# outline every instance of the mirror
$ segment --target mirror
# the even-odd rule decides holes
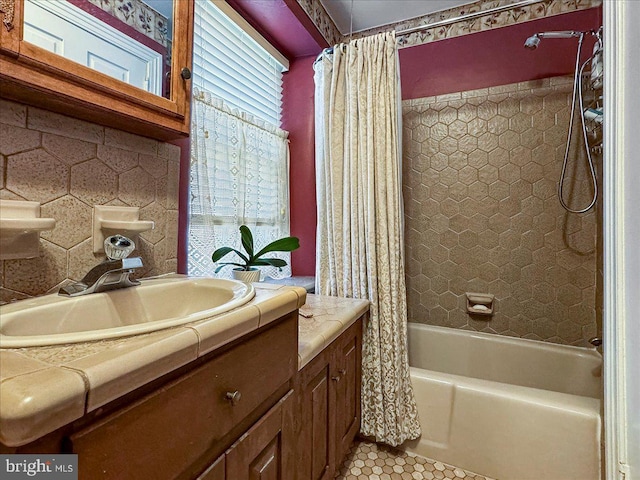
[[[170,89],[173,5],[173,0],[24,0],[24,40],[30,43],[144,90],[166,98],[172,98]]]

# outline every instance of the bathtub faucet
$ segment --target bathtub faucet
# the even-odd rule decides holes
[[[77,296],[136,286],[141,282],[130,278],[131,274],[144,266],[141,257],[126,258],[136,247],[132,240],[120,235],[115,235],[105,239],[105,252],[108,258],[90,270],[81,281],[69,284],[61,288],[58,293],[63,296]]]

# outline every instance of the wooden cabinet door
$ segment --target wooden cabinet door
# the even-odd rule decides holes
[[[293,412],[293,390],[285,396],[250,429],[226,452],[226,478],[230,480],[291,480],[295,476],[294,463]]]
[[[336,444],[336,458],[338,462],[343,459],[360,427],[360,418],[361,406],[360,402],[361,374],[361,351],[362,323],[358,319],[340,338],[336,346],[332,378],[335,388],[335,414],[336,430],[335,434]]]
[[[331,377],[331,364],[332,356],[329,348],[322,352],[305,367],[300,374],[299,394],[301,405],[298,421],[299,426],[297,434],[298,438],[297,444],[298,480],[326,480],[332,477],[334,470],[335,443],[333,439],[335,429],[333,419],[334,392]]]
[[[327,480],[332,479],[342,460],[349,449],[360,427],[361,344],[362,340],[362,320],[359,319],[300,371],[297,386],[299,394],[297,437],[297,480]]]

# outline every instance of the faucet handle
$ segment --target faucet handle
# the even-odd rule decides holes
[[[121,235],[117,234],[112,236],[107,237],[104,242],[104,248],[106,255],[109,260],[119,260],[127,257],[135,250],[135,243],[130,239]]]

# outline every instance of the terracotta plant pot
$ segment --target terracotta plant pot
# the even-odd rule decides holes
[[[251,283],[260,281],[260,277],[261,273],[259,269],[252,269],[247,271],[243,270],[233,269],[233,275],[234,279],[241,281],[245,283]]]

